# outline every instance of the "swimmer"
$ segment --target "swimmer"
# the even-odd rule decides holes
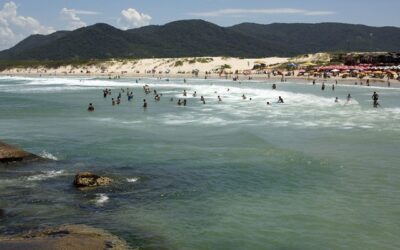
[[[339,103],[339,98],[337,96],[335,99],[335,103]]]
[[[183,96],[187,96],[187,93],[185,89],[183,92]]]
[[[243,93],[242,98],[244,101],[246,98],[246,97]]]
[[[147,103],[146,99],[143,99],[143,108],[147,108]]]
[[[94,107],[91,102],[88,107],[88,111],[91,112],[95,111],[94,110]]]
[[[270,102],[265,103],[268,105],[270,105]]]
[[[280,96],[279,95],[277,103],[284,103],[284,101],[282,97]]]
[[[222,102],[222,99],[219,95],[218,97],[218,101],[221,102]]]
[[[273,84],[272,87],[273,90],[277,89],[276,88],[276,84]]]
[[[192,96],[195,97],[197,96],[197,92],[195,91]]]
[[[112,106],[115,106],[115,101],[113,97],[112,100]]]
[[[177,103],[177,105],[181,106],[182,104],[181,100],[179,99]]]
[[[185,98],[183,101],[183,105],[186,106],[187,102]]]

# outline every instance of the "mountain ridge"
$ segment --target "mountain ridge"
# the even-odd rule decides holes
[[[70,31],[58,31],[49,35],[31,35],[8,50],[0,51],[0,60],[59,60],[82,59],[131,58],[210,56],[253,57],[260,57],[277,56],[286,57],[301,54],[323,52],[382,51],[398,51],[400,42],[400,28],[391,26],[375,27],[358,24],[351,24],[328,22],[314,24],[308,23],[283,23],[261,24],[247,22],[227,27],[223,27],[200,19],[174,21],[163,25],[153,25],[127,30],[122,30],[105,23],[100,23]]]

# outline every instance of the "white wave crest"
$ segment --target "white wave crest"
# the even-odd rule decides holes
[[[65,172],[62,170],[58,170],[60,171],[51,170],[53,171],[44,171],[40,174],[35,175],[27,177],[27,180],[30,181],[39,181],[51,178],[54,178],[63,174]]]
[[[38,155],[41,156],[43,158],[52,160],[57,161],[58,159],[57,157],[50,153],[44,150]]]
[[[97,205],[101,205],[109,201],[109,197],[105,194],[97,194],[96,197],[97,195],[95,202]]]
[[[133,183],[138,181],[140,179],[137,177],[133,177],[135,178],[127,178],[126,181],[130,183]]]

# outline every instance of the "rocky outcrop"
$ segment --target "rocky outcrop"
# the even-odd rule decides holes
[[[33,161],[42,160],[43,158],[25,151],[16,147],[6,144],[0,141],[0,163],[7,163],[25,161]]]
[[[127,243],[118,237],[109,233],[109,232],[84,225],[65,225],[55,228],[49,228],[42,230],[36,230],[24,234],[4,237],[0,237],[0,249],[15,250],[27,249],[34,250],[49,250],[53,249],[74,250],[94,250],[103,249],[124,250],[129,248]]]
[[[93,174],[89,172],[82,172],[75,175],[74,184],[75,186],[80,188],[85,187],[91,187],[106,186],[111,184],[113,180],[107,177],[104,177]]]

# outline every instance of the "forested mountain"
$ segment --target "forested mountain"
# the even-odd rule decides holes
[[[105,24],[97,24],[72,31],[59,31],[49,35],[32,35],[11,48],[0,52],[0,60],[50,60],[125,58],[213,56],[252,57],[283,56],[292,56],[300,54],[322,52],[371,51],[398,51],[400,46],[400,28],[392,27],[372,27],[361,25],[334,23],[304,24],[299,23],[287,24],[276,23],[266,25],[250,23],[244,23],[230,27],[223,27],[201,20],[185,20],[168,23],[164,25],[153,25],[124,31]]]

